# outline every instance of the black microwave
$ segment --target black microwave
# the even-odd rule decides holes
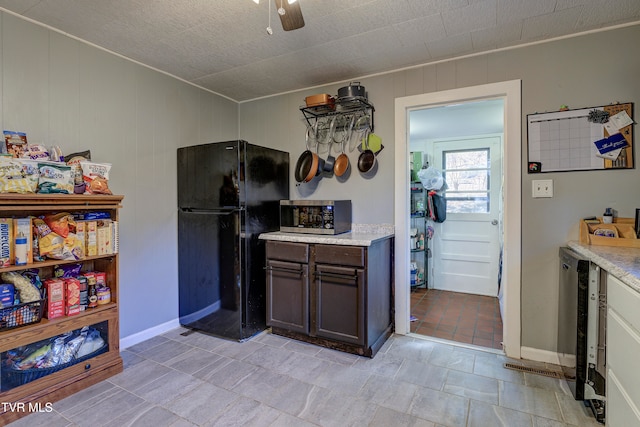
[[[322,200],[280,200],[280,231],[285,232],[290,232],[333,235],[351,231],[352,215],[352,208],[350,200],[338,200],[334,201]]]

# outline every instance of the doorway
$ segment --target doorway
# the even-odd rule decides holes
[[[501,205],[503,108],[502,99],[472,102],[450,107],[438,107],[410,112],[410,146],[415,163],[416,149],[421,149],[432,170],[443,176],[445,185],[439,191],[446,201],[446,220],[441,223],[426,220],[433,231],[428,242],[429,272],[425,285],[411,288],[411,333],[494,349],[502,351],[503,327],[498,296],[499,263],[501,242],[502,209]],[[456,128],[460,136],[451,138],[433,138],[443,131],[436,125],[427,127],[434,135],[425,135],[413,129],[421,127],[413,124],[417,120],[435,121],[443,108],[454,117],[460,115],[460,109],[466,111],[469,118]],[[474,135],[484,131],[500,133],[482,135]],[[495,123],[487,127],[487,122]]]
[[[409,235],[409,227],[406,215],[409,210],[409,147],[408,140],[411,112],[416,110],[490,99],[500,99],[504,104],[504,181],[501,186],[504,203],[503,218],[496,226],[502,230],[503,240],[501,286],[498,296],[503,303],[500,307],[504,321],[503,330],[503,349],[508,357],[520,358],[520,241],[521,159],[521,81],[504,82],[418,95],[396,99],[395,194],[396,260],[395,282],[396,286],[396,332],[400,334],[410,333],[410,316],[409,257],[410,240]]]

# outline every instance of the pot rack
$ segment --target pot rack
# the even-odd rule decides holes
[[[314,122],[321,118],[338,115],[355,113],[358,117],[369,114],[370,118],[370,129],[373,133],[374,127],[374,114],[375,108],[366,98],[354,98],[352,99],[344,100],[336,99],[335,103],[335,107],[328,105],[321,105],[308,107],[306,106],[301,106],[300,109],[308,125],[313,126]]]

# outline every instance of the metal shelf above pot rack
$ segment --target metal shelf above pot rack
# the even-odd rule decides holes
[[[375,107],[365,98],[358,97],[350,99],[336,99],[335,106],[329,105],[307,106],[301,106],[300,109],[309,126],[313,126],[312,122],[325,117],[338,115],[355,113],[360,116],[367,114],[370,114],[370,128],[373,133],[374,127],[374,115]]]

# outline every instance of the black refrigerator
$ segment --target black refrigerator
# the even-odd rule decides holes
[[[261,233],[279,230],[279,200],[289,199],[289,153],[255,145],[241,140],[180,147],[177,152],[178,192],[178,247],[179,313],[180,324],[188,328],[240,341],[245,340],[266,328],[265,295],[265,242],[258,238]]]

